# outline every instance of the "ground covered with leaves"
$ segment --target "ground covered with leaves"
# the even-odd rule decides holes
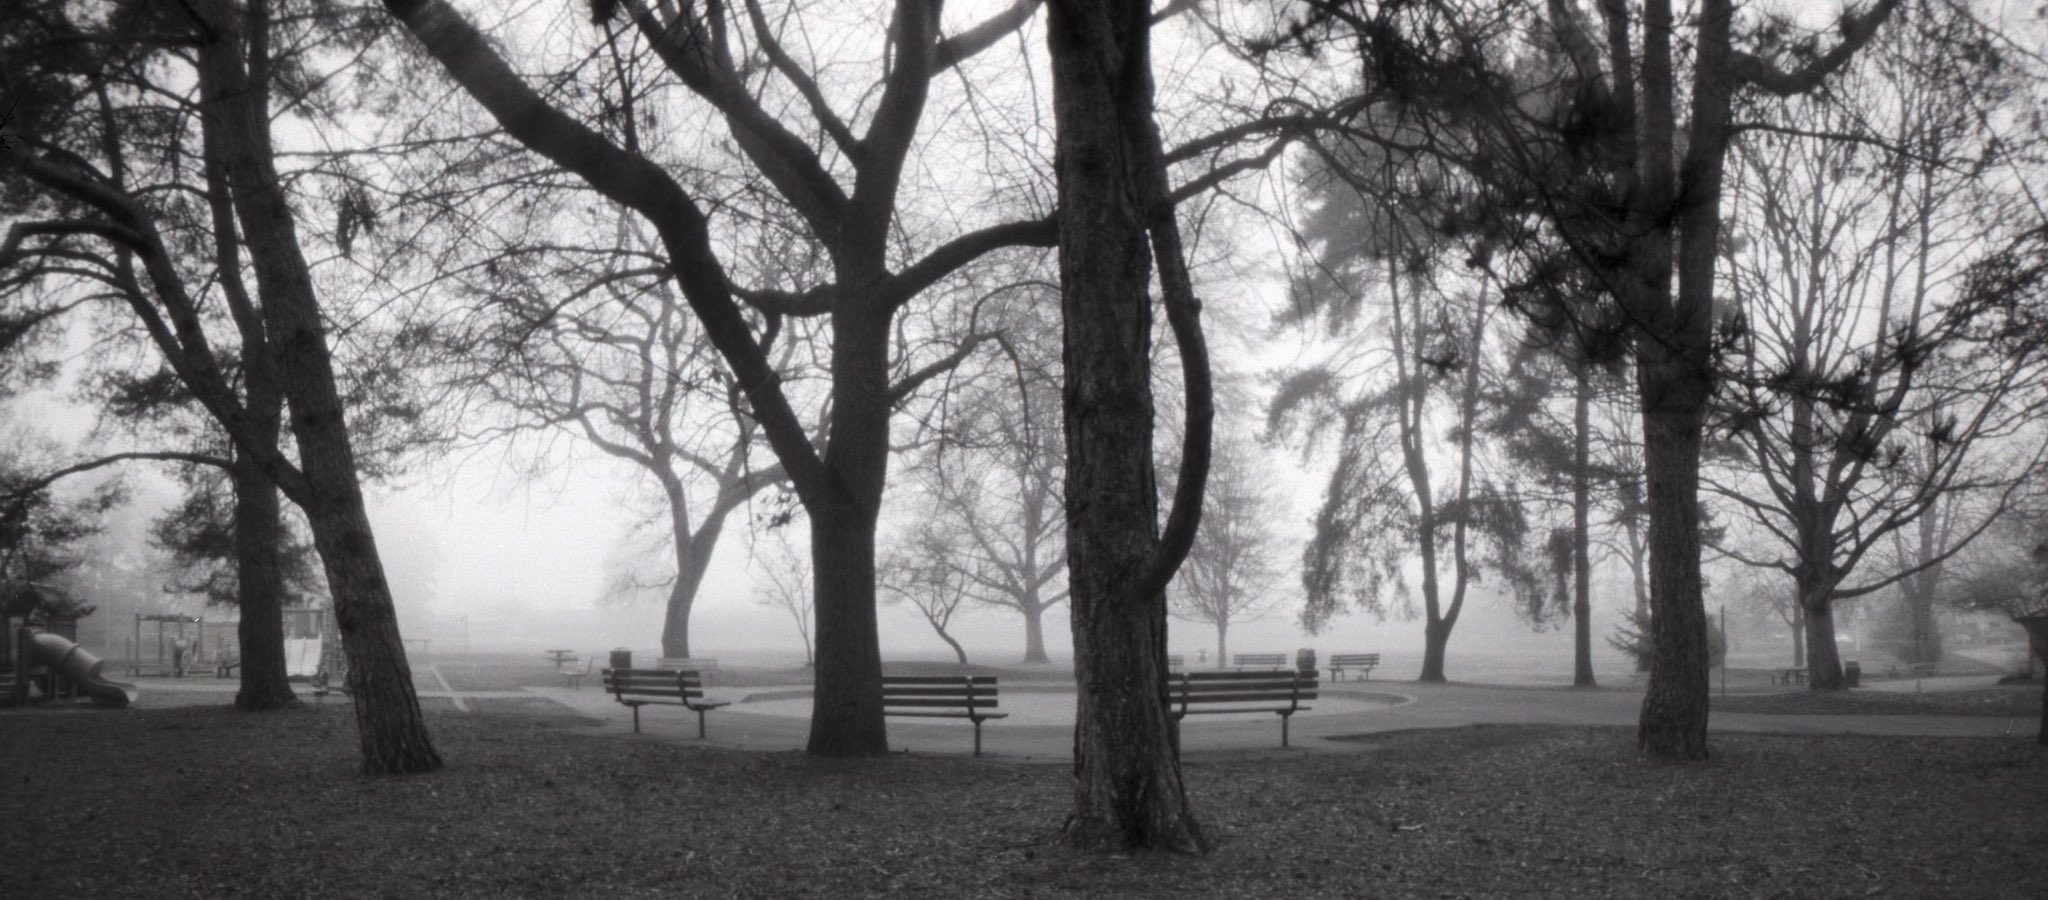
[[[2024,741],[1718,736],[1710,762],[1666,765],[1639,759],[1623,730],[1498,727],[1376,735],[1340,744],[1349,752],[1287,752],[1189,763],[1190,793],[1215,852],[1206,857],[1080,855],[1055,839],[1068,800],[1068,768],[957,758],[815,761],[796,754],[750,754],[599,730],[570,715],[507,705],[472,714],[429,714],[447,770],[427,777],[367,778],[355,774],[353,723],[346,705],[258,716],[211,706],[123,711],[36,708],[0,714],[0,897],[464,896],[1023,897],[1573,896],[1588,897],[2048,896],[2048,750]]]

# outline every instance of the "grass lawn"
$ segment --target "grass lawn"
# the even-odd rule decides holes
[[[1972,690],[1913,693],[1865,691],[1811,691],[1800,689],[1768,694],[1713,695],[1711,701],[1714,711],[1794,715],[1969,715],[2028,718],[2024,730],[2034,732],[2033,719],[2043,711],[2040,685],[2014,685]]]
[[[369,779],[355,775],[353,720],[341,704],[259,716],[213,707],[132,710],[32,709],[0,714],[0,897],[463,896],[1385,897],[1390,896],[2048,896],[2048,750],[2016,741],[1720,736],[1713,761],[1675,766],[1638,759],[1623,730],[1500,727],[1378,735],[1350,743],[1351,753],[1290,753],[1189,763],[1187,782],[1215,852],[1206,858],[1083,856],[1054,840],[1069,797],[1066,767],[923,756],[837,762],[729,751],[595,730],[572,715],[522,703],[489,705],[480,713],[429,712],[448,770],[431,776]]]

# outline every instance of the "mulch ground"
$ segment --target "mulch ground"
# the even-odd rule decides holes
[[[1062,848],[1055,837],[1070,795],[1066,768],[923,756],[828,762],[791,754],[752,754],[596,731],[575,716],[522,704],[492,704],[479,714],[429,713],[447,769],[431,776],[369,779],[355,774],[353,722],[345,705],[253,716],[215,707],[134,710],[28,709],[0,715],[0,897],[464,896],[1019,897],[1546,896],[1595,897],[2048,896],[2048,749],[2018,741],[1718,736],[1709,762],[1665,765],[1638,758],[1623,730],[1497,727],[1373,736],[1346,754],[1300,752],[1189,763],[1188,788],[1214,852],[1206,857],[1085,855]]]

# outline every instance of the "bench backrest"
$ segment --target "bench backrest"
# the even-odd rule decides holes
[[[1317,697],[1318,673],[1289,670],[1273,672],[1192,672],[1171,674],[1168,685],[1170,703],[1184,710],[1191,704],[1212,705],[1245,705],[1249,710],[1266,710],[1278,707],[1294,708]]]
[[[651,696],[695,701],[703,698],[701,677],[697,671],[688,670],[648,669],[607,669],[603,670],[604,689],[622,698],[629,696]]]
[[[966,676],[906,676],[884,675],[882,681],[883,705],[885,709],[952,709],[981,711],[998,707],[998,677],[990,675]]]
[[[1335,654],[1330,657],[1329,664],[1336,667],[1359,666],[1369,666],[1378,667],[1381,654],[1375,653],[1368,654]]]
[[[1167,664],[1169,668],[1176,669],[1183,668],[1185,664],[1184,655],[1180,654],[1169,654],[1167,657]]]
[[[1262,666],[1283,667],[1289,664],[1285,654],[1234,654],[1232,665],[1244,667],[1249,666]]]

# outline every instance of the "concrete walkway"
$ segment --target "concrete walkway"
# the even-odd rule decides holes
[[[1289,752],[1353,752],[1362,744],[1333,738],[1431,728],[1451,728],[1487,724],[1516,724],[1632,727],[1637,724],[1642,698],[1641,687],[1596,689],[1378,682],[1324,684],[1318,708],[1292,717],[1290,749],[1282,751],[1277,717],[1271,714],[1190,717],[1182,726],[1183,756],[1195,759]],[[2039,727],[2037,718],[1974,716],[1809,716],[1744,713],[1715,713],[1710,728],[1728,733],[1843,734],[1967,737],[2033,736]],[[793,688],[710,689],[709,694],[734,704],[709,714],[707,744],[738,749],[787,751],[803,749],[808,732],[807,716],[752,711],[748,707],[784,706],[789,700],[748,704],[746,697],[806,691]],[[696,716],[681,709],[642,708],[642,735],[631,735],[631,712],[600,690],[528,687],[529,695],[546,697],[629,737],[696,741]],[[1015,761],[1065,763],[1071,760],[1071,725],[998,720],[984,724],[984,756]],[[969,755],[972,750],[972,726],[963,721],[888,720],[891,749],[930,755]],[[1005,707],[1023,693],[1003,692]]]
[[[1324,683],[1315,708],[1291,718],[1289,749],[1281,749],[1279,719],[1271,714],[1192,716],[1182,727],[1183,756],[1191,761],[1300,752],[1357,752],[1366,744],[1334,738],[1413,730],[1493,724],[1634,727],[1643,695],[1641,686],[1584,690],[1565,688],[1371,681]],[[2038,717],[1849,715],[1836,716],[1716,713],[1709,727],[1721,733],[1846,734],[1942,737],[2031,738],[2039,729]],[[775,687],[710,687],[708,695],[733,704],[709,713],[707,745],[767,752],[802,750],[808,737],[808,685]],[[644,706],[641,734],[632,734],[632,712],[595,685],[581,687],[529,686],[517,691],[419,690],[422,699],[445,698],[462,708],[465,700],[545,698],[600,724],[600,733],[622,739],[696,742],[696,715],[678,707]],[[993,720],[983,725],[985,757],[1016,762],[1065,763],[1071,761],[1071,702],[1037,684],[1003,692],[1003,705],[1017,712],[1013,719]],[[892,719],[887,722],[891,749],[925,755],[968,756],[973,750],[972,726],[965,721]],[[227,703],[237,687],[233,680],[141,678],[145,706]],[[1987,676],[1925,679],[1945,687],[1983,687]],[[1912,689],[1911,680],[1884,685],[1887,690]],[[330,696],[318,702],[348,702],[344,696]],[[1064,702],[1065,706],[1049,710],[1043,704]],[[430,676],[422,684],[445,684]]]

